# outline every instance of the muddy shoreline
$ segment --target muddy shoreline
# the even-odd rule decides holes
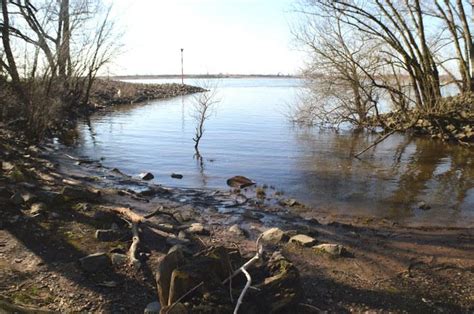
[[[146,215],[161,207],[182,224],[201,224],[208,232],[189,238],[190,249],[199,250],[219,245],[237,247],[243,256],[251,256],[255,249],[255,240],[259,234],[273,227],[279,228],[289,237],[302,233],[312,238],[319,244],[335,244],[343,246],[350,256],[334,256],[320,253],[312,248],[282,241],[270,250],[278,251],[295,264],[300,274],[302,291],[297,304],[298,313],[311,313],[323,310],[342,312],[373,310],[404,312],[469,312],[473,310],[474,280],[474,232],[472,228],[409,228],[384,219],[359,219],[355,217],[331,217],[332,221],[305,218],[300,214],[308,209],[294,201],[273,195],[272,190],[252,187],[240,190],[216,190],[178,189],[149,184],[135,177],[130,177],[115,169],[104,168],[100,162],[69,156],[53,144],[27,147],[12,134],[2,130],[1,212],[0,241],[1,289],[0,308],[11,309],[16,306],[54,311],[89,311],[139,313],[150,303],[157,300],[155,276],[161,260],[175,243],[166,237],[147,232],[143,234],[140,256],[142,267],[137,270],[126,264],[108,266],[98,272],[85,272],[79,260],[90,254],[103,252],[109,255],[126,253],[131,243],[129,236],[105,242],[97,238],[97,230],[116,228],[125,232],[128,228],[121,219],[105,209],[116,207],[126,207],[139,214]],[[167,214],[152,217],[156,225],[172,225],[176,223]],[[70,190],[79,194],[64,194]],[[45,204],[39,210],[37,203]]]

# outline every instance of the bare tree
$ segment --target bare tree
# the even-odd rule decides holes
[[[220,100],[216,99],[217,95],[217,90],[214,83],[214,88],[209,88],[210,84],[205,82],[204,87],[207,91],[198,94],[194,96],[193,103],[193,109],[192,116],[196,123],[195,129],[195,133],[193,138],[196,157],[200,158],[199,145],[205,131],[205,122],[209,119],[213,112],[215,106]]]
[[[375,75],[381,66],[377,51],[377,43],[365,40],[343,25],[340,13],[325,11],[305,16],[303,22],[293,32],[297,41],[309,50],[312,59],[304,72],[307,84],[305,86],[309,92],[304,99],[303,103],[297,107],[297,120],[307,123],[308,119],[317,123],[337,125],[348,122],[360,128],[364,127],[368,116],[377,112],[377,104],[379,96],[367,74]]]

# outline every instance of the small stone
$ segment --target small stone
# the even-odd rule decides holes
[[[149,303],[146,307],[144,311],[144,313],[154,314],[158,314],[160,313],[161,307],[160,303],[155,301],[156,302]]]
[[[2,161],[2,170],[7,171],[9,171],[13,169],[14,167],[14,165],[12,163],[8,162]]]
[[[98,252],[100,253],[97,253],[91,254],[81,258],[79,261],[82,269],[83,269],[88,272],[94,272],[106,269],[110,264],[110,260],[106,253]]]
[[[171,178],[178,179],[182,179],[183,177],[183,175],[182,174],[172,173],[171,176]]]
[[[309,236],[302,234],[298,234],[300,235],[296,235],[290,238],[289,243],[294,243],[305,247],[309,247],[315,245],[316,241],[317,240]]]
[[[118,266],[126,264],[128,260],[127,256],[124,254],[116,253],[112,253],[111,256],[111,261],[113,265]]]
[[[115,241],[119,240],[121,238],[121,234],[115,230],[111,229],[97,229],[95,233],[95,237],[100,241],[108,242]]]
[[[287,235],[280,229],[275,227],[269,229],[262,233],[262,235],[261,240],[266,243],[271,244],[276,244],[283,241],[287,240]]]
[[[229,232],[234,234],[238,236],[244,236],[245,234],[243,230],[236,224],[232,225],[228,230]]]
[[[34,203],[30,208],[30,214],[33,215],[38,215],[44,213],[47,209],[46,205],[43,203]]]
[[[154,175],[153,174],[149,172],[144,172],[146,173],[140,173],[139,176],[140,179],[148,181],[148,180],[152,180],[154,177]]]
[[[427,210],[431,209],[431,206],[422,201],[418,203],[417,206],[419,209],[423,210]]]
[[[190,233],[201,235],[209,235],[210,233],[210,231],[204,227],[204,225],[200,223],[192,223],[191,225],[186,231]]]
[[[313,246],[313,250],[314,248],[316,251],[325,253],[335,257],[342,256],[344,252],[346,252],[345,248],[341,245],[337,244],[321,244],[319,245]]]

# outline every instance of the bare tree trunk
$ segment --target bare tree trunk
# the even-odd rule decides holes
[[[58,34],[59,41],[58,58],[58,68],[59,76],[63,78],[70,74],[70,64],[68,65],[70,58],[70,28],[69,5],[69,0],[61,0],[60,6],[59,27],[60,34]]]
[[[471,92],[474,92],[474,45],[472,35],[471,33],[470,40],[470,61],[471,71],[470,88]],[[472,0],[471,3],[471,20],[473,26],[474,24],[474,0]]]
[[[6,56],[8,64],[8,72],[12,80],[13,86],[18,93],[22,100],[26,100],[26,98],[22,87],[21,86],[20,79],[15,59],[11,48],[10,41],[10,26],[8,8],[8,4],[6,0],[1,0],[2,12],[3,22],[2,35],[2,39],[4,52]]]

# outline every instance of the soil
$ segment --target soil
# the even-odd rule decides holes
[[[314,250],[285,242],[267,250],[280,250],[300,271],[303,294],[295,313],[368,311],[399,312],[448,312],[457,313],[474,311],[474,230],[470,228],[409,228],[388,220],[363,217],[331,216],[330,220],[316,208],[308,208],[264,186],[250,187],[240,190],[206,190],[169,188],[144,182],[137,177],[129,177],[118,170],[104,168],[100,162],[67,155],[53,143],[28,147],[17,134],[0,129],[0,157],[2,164],[0,175],[0,312],[43,311],[71,312],[75,311],[141,313],[148,303],[157,301],[155,275],[159,260],[172,247],[164,233],[143,231],[139,253],[141,267],[137,269],[127,264],[107,266],[97,272],[87,272],[80,267],[79,259],[91,253],[126,253],[131,243],[127,224],[108,209],[115,207],[126,207],[143,216],[160,208],[172,215],[156,215],[150,218],[155,224],[189,223],[200,222],[210,231],[209,235],[197,235],[192,244],[194,250],[202,250],[210,246],[222,245],[238,248],[243,256],[255,254],[255,241],[259,234],[271,227],[278,227],[290,234],[305,234],[313,237],[320,243],[335,243],[343,245],[347,252],[343,257],[332,257]],[[95,236],[96,229],[109,229],[113,227],[123,231],[124,237],[108,242],[99,241]],[[62,191],[65,186],[90,191],[77,199],[64,197]],[[46,209],[37,216],[30,211],[31,204],[39,201],[46,203]],[[236,223],[246,235],[229,232],[229,227]],[[23,193],[23,200],[15,202],[11,200],[13,193]]]

